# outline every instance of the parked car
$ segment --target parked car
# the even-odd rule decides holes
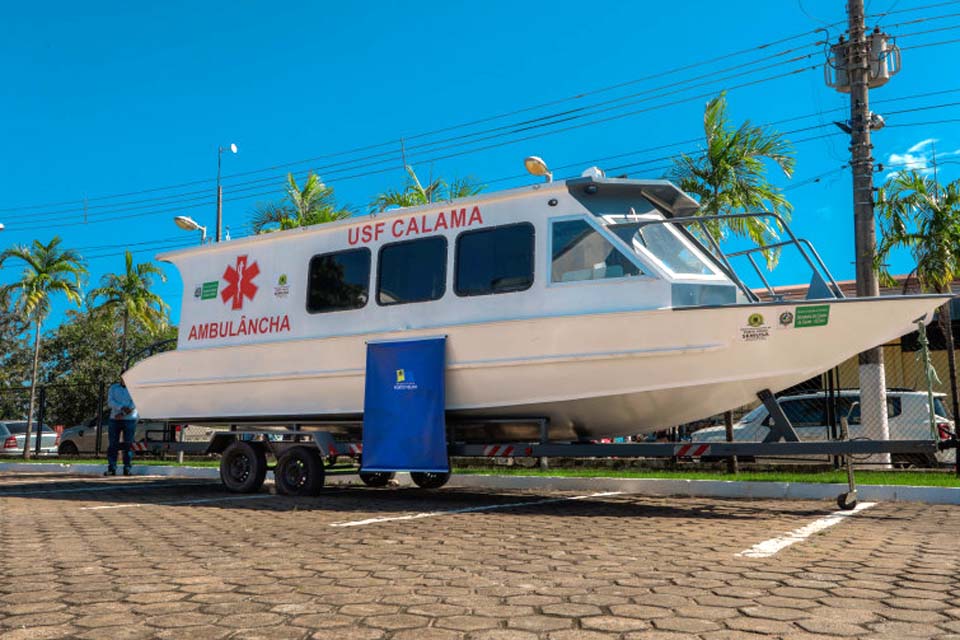
[[[22,455],[25,442],[27,421],[2,421],[0,425],[0,456],[11,457]],[[40,456],[58,456],[58,448],[59,438],[57,433],[47,425],[41,425],[42,434],[40,440]],[[32,455],[36,455],[37,436],[35,424],[30,436],[30,448]]]
[[[59,453],[63,455],[92,454],[96,452],[97,419],[93,417],[80,424],[64,430],[60,436]],[[135,433],[134,442],[140,442],[146,439],[149,431],[150,440],[161,440],[165,423],[152,421],[138,421]],[[102,421],[102,427],[100,453],[106,453],[108,445],[108,420],[105,416]]]
[[[892,389],[887,391],[889,435],[891,439],[904,440],[931,439],[928,397],[926,392]],[[828,396],[823,393],[807,393],[780,397],[779,402],[801,441],[829,440],[834,437],[827,422]],[[772,419],[762,403],[734,424],[733,437],[735,441],[757,442],[766,439]],[[850,439],[877,439],[877,434],[867,433],[860,420],[860,398],[858,390],[842,390],[837,393],[836,408],[838,418],[847,415]],[[954,464],[955,450],[945,450],[930,457],[919,454],[893,454],[894,464],[914,466],[938,466],[942,464]],[[947,440],[954,434],[954,423],[949,418],[943,400],[946,394],[936,393],[934,397],[934,416],[937,430],[936,439]],[[727,440],[724,426],[715,426],[693,432],[690,440],[694,442],[722,442]]]
[[[64,430],[60,437],[59,451],[60,455],[95,454],[96,448],[97,418],[93,417],[80,424]],[[147,454],[157,454],[160,450],[160,441],[164,439],[164,432],[168,425],[162,421],[140,420],[137,425],[133,442],[145,444]],[[174,430],[172,437],[180,440],[180,430],[183,429],[183,441],[208,441],[212,436],[215,429],[193,425],[171,425],[170,428]],[[102,419],[102,430],[100,444],[100,454],[105,454],[108,447],[108,419],[105,415]]]

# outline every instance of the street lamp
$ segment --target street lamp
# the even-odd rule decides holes
[[[180,228],[186,231],[201,231],[201,247],[206,241],[207,228],[201,225],[191,218],[187,216],[176,216],[174,219],[175,224]]]
[[[222,188],[220,183],[221,179],[221,172],[222,156],[223,152],[229,149],[234,154],[238,153],[238,149],[236,144],[232,143],[227,147],[219,146],[218,151],[217,191],[217,205],[216,228],[216,234],[215,238],[216,242],[221,242],[222,215]]]
[[[552,182],[553,176],[544,160],[537,156],[530,156],[524,159],[524,163],[526,170],[532,175],[540,177],[545,177],[546,182]]]

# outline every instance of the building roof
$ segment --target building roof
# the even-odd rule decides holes
[[[893,276],[895,282],[894,286],[880,286],[880,296],[915,294],[922,293],[915,277],[911,274]],[[778,296],[786,300],[805,300],[809,289],[809,285],[788,285],[772,287]],[[836,282],[846,297],[856,297],[856,280],[844,280]],[[772,300],[771,294],[764,288],[758,288],[753,290],[762,300]],[[952,287],[953,293],[960,293],[960,280],[954,280]]]

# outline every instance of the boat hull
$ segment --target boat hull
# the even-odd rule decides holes
[[[763,388],[778,391],[804,381],[862,351],[905,334],[947,299],[941,296],[903,296],[783,304],[735,305],[559,316],[427,328],[404,331],[165,352],[141,362],[123,376],[144,418],[204,421],[231,421],[360,419],[363,409],[366,341],[447,335],[447,406],[450,422],[464,424],[458,438],[477,441],[528,440],[539,436],[533,423],[484,423],[485,419],[548,418],[551,439],[587,439],[651,432],[713,415],[752,402]]]

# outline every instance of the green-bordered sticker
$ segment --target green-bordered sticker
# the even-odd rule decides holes
[[[201,296],[201,300],[206,300],[213,299],[217,297],[219,281],[210,281],[202,283]]]
[[[802,306],[796,308],[794,326],[798,328],[826,326],[829,321],[829,317],[830,305],[816,305],[814,306]]]

